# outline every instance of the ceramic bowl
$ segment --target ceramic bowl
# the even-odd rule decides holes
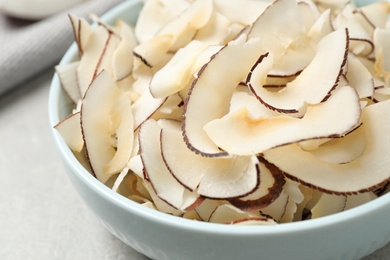
[[[390,193],[366,204],[334,215],[306,221],[268,226],[237,226],[207,223],[180,218],[163,213],[147,208],[116,193],[101,183],[83,168],[56,130],[52,129],[52,134],[67,171],[72,184],[85,202],[104,226],[113,234],[125,243],[141,253],[153,259],[189,260],[194,259],[290,259],[358,259],[382,247],[390,241]],[[49,115],[51,127],[69,114],[72,106],[61,88],[58,77],[54,74],[49,99]],[[118,18],[122,18],[130,23],[135,24],[139,12],[142,7],[141,0],[128,0],[110,11],[101,19],[111,24]],[[73,44],[62,59],[61,64],[69,63],[77,57],[77,46]]]

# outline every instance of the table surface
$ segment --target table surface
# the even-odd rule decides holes
[[[97,220],[93,214],[86,206],[71,185],[67,177],[59,155],[51,136],[47,110],[49,89],[54,70],[51,69],[0,97],[0,259],[4,260],[33,259],[47,260],[60,259],[108,260],[112,259],[119,260],[130,259],[142,260],[149,259],[124,244],[108,232]],[[383,248],[364,258],[364,260],[390,259],[390,243]]]

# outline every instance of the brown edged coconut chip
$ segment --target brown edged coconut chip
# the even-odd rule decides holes
[[[385,28],[389,13],[390,13],[390,6],[388,2],[386,1],[382,1],[380,2],[372,3],[372,4],[364,6],[354,11],[355,16],[359,21],[365,29],[372,36],[375,28]]]
[[[181,133],[180,124],[178,123],[170,127],[161,131],[161,152],[166,166],[177,181],[191,191],[196,190],[201,195],[208,198],[222,199],[233,198],[244,196],[254,191],[259,186],[259,172],[257,169],[258,162],[256,158],[246,157],[222,158],[213,158],[203,157],[194,153],[188,149],[181,137]]]
[[[390,97],[390,88],[388,87],[383,86],[375,89],[374,95],[371,97],[372,101],[376,102],[380,102],[386,100]]]
[[[247,196],[240,198],[232,199],[228,201],[236,207],[244,211],[252,211],[259,210],[269,205],[279,197],[283,190],[285,182],[284,176],[282,172],[276,167],[261,157],[259,157],[260,184],[256,190],[252,193]]]
[[[226,223],[226,224],[239,225],[247,225],[245,226],[252,225],[269,225],[276,224],[276,223],[272,218],[266,217],[259,218],[253,217],[255,218],[251,218],[241,219]]]
[[[358,21],[352,14],[351,12],[350,16],[346,17],[343,13],[338,14],[336,18],[333,19],[333,23],[336,30],[341,29],[348,28],[350,40],[350,44],[349,49],[357,55],[367,56],[372,53],[374,49],[374,45],[371,37]]]
[[[305,29],[298,4],[296,1],[282,0],[276,0],[261,13],[250,29],[248,35],[248,39],[260,37],[261,41],[261,48],[265,51],[269,51],[274,50],[275,53],[286,50],[291,43],[299,39],[304,35]]]
[[[190,210],[192,211],[186,211],[182,216],[183,218],[195,220],[199,221],[203,221],[202,220],[195,210]]]
[[[153,97],[150,93],[148,87],[132,106],[133,113],[134,117],[134,130],[137,130],[143,122],[150,118],[162,105],[166,102],[167,98],[159,98],[157,99]]]
[[[313,139],[297,142],[298,145],[304,150],[312,151],[318,149],[320,146],[321,145],[328,142],[329,141],[333,139],[331,138],[322,138],[320,139]]]
[[[175,94],[168,96],[166,100],[163,104],[163,105],[159,107],[157,111],[153,114],[151,118],[154,118],[155,120],[162,119],[170,119],[178,121],[180,121],[183,113],[183,103],[182,98],[178,95],[180,94]]]
[[[146,42],[155,36],[158,31],[167,23],[182,12],[190,6],[189,2],[185,0],[151,0],[145,2],[144,5],[139,14],[135,28],[135,33],[137,38],[140,43]]]
[[[128,24],[121,20],[118,23],[120,30],[121,41],[112,55],[112,65],[113,77],[117,82],[127,77],[131,74],[133,67],[133,50],[138,43],[136,39],[132,28]]]
[[[148,203],[148,207],[153,208],[165,213],[171,214],[177,216],[183,215],[183,211],[180,210],[174,207],[162,199],[158,196],[157,195],[151,183],[146,180],[143,180],[142,183],[151,199],[150,203]]]
[[[204,221],[208,221],[211,215],[217,207],[221,205],[226,204],[226,202],[222,200],[205,199],[199,206],[194,209],[197,213],[200,218]]]
[[[313,219],[333,214],[344,210],[346,203],[346,196],[335,195],[333,194],[328,194],[324,193],[316,204],[311,210],[311,218]]]
[[[229,204],[224,204],[215,208],[215,209],[212,213],[209,219],[209,222],[214,223],[233,223],[237,221],[242,221],[246,219],[253,219],[263,220],[262,224],[277,224],[270,218],[268,218],[263,216],[259,213],[255,212],[250,212],[252,213],[242,211]]]
[[[333,12],[337,13],[347,5],[350,1],[351,0],[315,0],[316,3],[319,8],[325,10],[330,8]]]
[[[199,0],[194,2],[186,9],[167,23],[157,32],[156,36],[161,35],[172,35],[174,38],[170,50],[172,51],[176,51],[181,48],[188,44],[193,38],[197,30],[202,27],[206,25],[210,18],[213,10],[213,0]]]
[[[279,220],[279,223],[288,223],[293,221],[296,211],[297,213],[298,205],[304,200],[304,196],[299,187],[301,185],[297,182],[291,181],[292,180],[287,180],[285,185],[284,186],[283,194],[284,193],[288,195],[288,203],[286,204],[285,211],[283,215]]]
[[[347,70],[346,77],[348,81],[348,84],[354,87],[358,93],[360,98],[368,97],[374,95],[374,79],[369,71],[355,54],[349,52],[347,63]]]
[[[231,21],[221,14],[215,11],[213,11],[207,24],[198,30],[197,31],[194,37],[194,40],[200,41],[207,45],[216,45],[225,44],[225,40],[230,31]]]
[[[384,101],[369,106],[363,109],[362,119],[366,142],[366,148],[364,153],[357,159],[345,164],[333,164],[321,160],[309,152],[304,151],[294,144],[273,149],[264,153],[264,157],[285,172],[287,176],[304,184],[321,190],[328,193],[339,194],[355,194],[359,192],[369,191],[381,186],[390,179],[390,162],[387,158],[389,145],[384,145],[389,141],[390,121],[390,101]]]
[[[331,11],[332,10],[328,9],[321,13],[321,14],[315,22],[307,33],[307,37],[309,37],[312,41],[317,43],[325,36],[330,33],[334,30],[331,19]]]
[[[111,61],[112,53],[114,52],[120,41],[119,37],[113,34],[104,27],[100,26],[93,31],[87,44],[83,52],[83,56],[81,57],[80,64],[77,69],[77,77],[81,95],[83,97],[88,87],[96,76],[103,70],[111,72],[111,66],[112,62]]]
[[[173,207],[180,210],[184,210],[197,202],[199,195],[196,191],[192,192],[187,189],[173,177],[166,166],[161,153],[160,143],[162,128],[155,120],[149,119],[142,124],[139,130],[139,135],[140,153],[141,157],[147,177],[151,184],[157,196],[164,201]]]
[[[270,76],[282,77],[286,78],[289,77],[293,77],[300,73],[312,60],[315,53],[314,47],[311,46],[311,43],[309,43],[309,39],[305,39],[300,42],[296,44],[299,46],[292,46],[285,51],[284,55],[280,57],[274,56],[274,63],[272,68],[269,72]],[[307,48],[302,47],[307,45]],[[306,41],[305,43],[302,41]]]
[[[194,61],[191,68],[188,73],[192,76],[190,78],[188,81],[186,86],[178,92],[183,101],[187,99],[189,91],[195,78],[197,78],[200,71],[204,64],[208,63],[216,53],[217,53],[225,46],[223,45],[209,45],[211,46],[207,46],[205,50],[200,53],[199,54]]]
[[[374,93],[378,90],[385,87],[387,85],[382,77],[382,76],[379,70],[377,72],[376,69],[376,61],[374,60],[369,59],[365,57],[361,57],[357,56],[359,60],[366,68],[371,74],[372,78],[373,76],[374,84]]]
[[[93,34],[93,31],[88,21],[83,18],[80,18],[75,15],[71,14],[68,15],[72,25],[75,41],[78,47],[80,58],[83,54],[84,50],[86,47],[88,43],[91,34]]]
[[[99,16],[94,13],[88,13],[88,19],[89,17],[92,21],[94,23],[105,28],[107,30],[112,34],[114,34],[119,37],[121,37],[120,32],[120,27],[121,25],[117,23],[122,20],[120,19],[118,19],[116,24],[112,25],[105,22],[101,20]]]
[[[297,208],[294,214],[293,220],[291,221],[299,221],[307,219],[309,214],[309,210],[307,208],[308,203],[312,200],[314,192],[314,190],[310,188],[303,185],[300,185],[298,186],[301,192],[301,193],[304,197],[304,198],[301,202],[297,204]]]
[[[63,138],[69,147],[70,148],[74,151],[79,152],[83,149],[84,143],[83,137],[82,136],[80,124],[80,112],[78,112],[68,116],[68,117],[61,121],[56,125],[54,127],[60,134]]]
[[[141,156],[138,154],[134,156],[129,160],[128,165],[129,169],[140,178],[143,179],[144,179],[143,166]],[[138,138],[138,135],[137,136]]]
[[[120,90],[128,95],[132,102],[133,104],[140,96],[141,95],[137,92],[135,90],[133,86],[133,85],[135,81],[132,75],[130,75],[125,78],[119,81],[116,81],[116,84]]]
[[[81,109],[81,127],[84,141],[89,162],[94,173],[99,180],[104,183],[113,175],[119,172],[126,166],[131,154],[133,143],[133,116],[131,110],[131,102],[117,87],[107,71],[102,71],[92,82],[85,95]],[[116,141],[116,145],[113,145],[112,140],[113,136]]]
[[[168,96],[176,93],[185,88],[189,81],[192,75],[192,67],[198,55],[206,49],[207,45],[199,41],[192,41],[187,45],[183,48],[176,52],[175,54],[165,66],[155,73],[149,85],[150,91],[153,97],[158,98],[164,98]]]
[[[289,198],[288,194],[284,193],[281,193],[279,197],[270,204],[267,206],[261,209],[261,213],[272,217],[277,222],[282,218],[286,211],[288,203],[289,203]]]
[[[249,157],[238,157],[231,161],[229,169],[223,167],[223,171],[212,174],[205,175],[199,185],[198,189],[198,193],[207,198],[222,199],[236,198],[245,196],[255,191],[259,185],[259,177],[260,173],[258,169],[258,162],[255,156]]]
[[[268,109],[263,103],[259,102],[253,94],[249,92],[247,87],[242,88],[238,87],[236,91],[233,94],[232,98],[230,102],[230,106],[229,113],[233,113],[245,107],[246,107],[248,111],[248,115],[252,118],[257,118],[262,117],[267,118],[279,116],[284,114],[279,113],[279,112]],[[303,113],[298,114],[293,114],[294,117],[302,117]]]
[[[300,9],[296,1],[281,0],[277,0],[270,5],[258,18],[254,23],[248,33],[248,39],[255,38],[260,38],[259,48],[266,52],[270,52],[274,54],[274,65],[270,74],[275,75],[289,76],[294,75],[309,64],[314,54],[314,50],[309,42],[309,39],[305,35],[305,28]]]
[[[264,1],[242,0],[228,0],[230,1],[222,0],[214,0],[214,7],[216,11],[220,13],[226,17],[232,22],[241,24],[245,26],[253,23],[258,17],[271,3],[271,1]]]
[[[197,77],[200,72],[201,68],[212,59],[214,58],[214,54],[215,55],[226,45],[210,45],[200,53],[199,54],[194,62],[192,66],[192,73]]]
[[[189,149],[204,156],[208,156],[212,157],[219,156],[227,156],[227,152],[221,152],[218,148],[209,138],[203,130],[203,126],[209,122],[222,116],[228,112],[229,106],[229,102],[236,87],[240,83],[256,60],[260,55],[256,38],[246,42],[246,36],[243,35],[228,44],[212,57],[210,61],[204,65],[198,74],[198,77],[193,82],[184,105],[182,124],[183,137]]]
[[[364,152],[366,148],[366,142],[363,129],[360,126],[359,128],[344,136],[340,138],[336,138],[332,139],[321,145],[316,149],[309,151],[314,155],[322,160],[329,162],[329,163],[342,164],[350,162],[360,157]]]
[[[385,29],[376,28],[374,32],[375,55],[375,74],[378,76],[382,76],[385,81],[386,84],[389,84],[390,80],[390,50],[385,46],[388,46],[390,42],[390,31]]]
[[[148,67],[151,68],[155,66],[160,63],[163,58],[169,50],[175,40],[173,35],[169,34],[164,35],[160,35],[156,36],[145,42],[136,46],[133,51],[134,57],[140,61]]]
[[[378,197],[374,192],[364,192],[366,193],[361,193],[354,195],[350,195],[346,196],[346,201],[344,209],[344,211],[358,206],[366,203]]]
[[[329,99],[325,102],[315,105],[308,106],[306,113],[302,119],[286,116],[281,116],[269,118],[252,118],[248,116],[248,111],[246,107],[233,113],[228,114],[220,119],[215,119],[204,126],[205,131],[209,137],[216,145],[229,153],[237,155],[249,155],[258,154],[273,148],[291,143],[312,139],[342,136],[356,126],[360,118],[360,103],[356,91],[351,87],[346,86],[336,90]],[[342,111],[339,107],[343,107]],[[335,122],[336,118],[338,123]]]
[[[67,64],[59,65],[55,66],[55,70],[59,78],[61,85],[62,88],[66,93],[70,99],[76,105],[81,98],[81,96],[77,83],[77,79],[76,70],[80,63],[79,61],[75,61]]]
[[[295,75],[286,76],[280,75],[276,75],[268,74],[267,78],[266,79],[266,83],[262,86],[268,88],[274,88],[272,89],[276,91],[280,89],[276,89],[279,88],[285,87],[288,82],[290,82],[295,79],[297,75],[299,75],[300,72]]]
[[[297,113],[306,103],[311,104],[316,104],[326,99],[331,91],[337,86],[347,60],[348,50],[348,30],[340,30],[331,33],[326,36],[319,42],[316,55],[308,66],[291,82],[287,84],[285,88],[277,92],[272,92],[263,88],[264,80],[263,80],[265,71],[272,65],[268,64],[272,61],[274,55],[269,55],[260,59],[253,67],[247,78],[248,85],[257,98],[271,109],[288,113]]]
[[[305,30],[307,33],[319,17],[321,13],[316,5],[315,5],[313,1],[309,0],[302,0],[298,2],[298,4],[301,14],[304,26],[305,26]]]
[[[134,56],[135,58],[133,61],[134,64],[131,76],[135,79],[132,87],[137,94],[142,95],[147,89],[150,93],[149,86],[150,82],[154,74],[167,64],[170,59],[172,58],[173,54],[171,53],[164,53],[162,52],[152,58],[156,58],[155,63],[153,63],[153,66],[146,65],[143,60],[138,57]],[[158,59],[156,57],[162,55]]]

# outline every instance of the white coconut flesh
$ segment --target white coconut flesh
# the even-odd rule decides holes
[[[358,93],[360,98],[369,97],[374,94],[374,79],[372,75],[369,71],[359,59],[357,56],[352,53],[349,53],[347,63],[347,71],[345,75],[348,81],[348,85],[354,86]]]
[[[166,35],[161,35],[154,37],[149,40],[138,45],[134,48],[133,53],[135,57],[148,67],[153,67],[158,65],[161,60],[162,60],[169,50],[174,41],[174,36],[170,34],[164,34]]]
[[[155,120],[151,119],[143,123],[139,131],[140,154],[147,177],[158,197],[176,209],[184,209],[197,201],[199,195],[196,191],[192,192],[187,189],[175,179],[166,166],[162,156],[160,145],[160,137],[162,128]]]
[[[229,36],[229,32],[231,29],[231,21],[221,14],[215,11],[213,11],[207,24],[196,32],[194,39],[195,40],[202,42],[207,45],[214,45],[225,44],[226,38],[230,37]]]
[[[59,65],[55,66],[55,69],[61,83],[61,85],[64,90],[67,94],[68,96],[74,104],[77,104],[78,102],[81,98],[81,94],[78,87],[77,82],[77,75],[76,71],[80,63],[79,61],[75,61],[67,64]]]
[[[339,30],[329,34],[320,41],[318,45],[316,55],[308,66],[303,70],[301,74],[291,82],[287,84],[285,88],[277,92],[273,92],[269,91],[263,87],[264,83],[264,75],[269,68],[272,67],[273,54],[266,56],[255,65],[248,76],[247,82],[250,88],[259,100],[267,105],[271,109],[279,111],[293,113],[298,111],[307,104],[315,104],[324,100],[337,84],[345,66],[348,52],[348,31],[344,30]]]
[[[90,37],[93,33],[93,31],[89,23],[83,18],[77,17],[76,15],[70,14],[69,13],[69,18],[71,22],[75,39],[75,41],[78,47],[79,52],[79,56],[82,56],[85,48],[87,48],[87,45]]]
[[[323,144],[319,145],[316,149],[310,150],[310,152],[320,159],[331,163],[342,164],[350,162],[356,159],[361,156],[364,152],[366,148],[366,140],[364,136],[364,131],[362,127],[359,128],[351,132],[340,138],[331,139]]]
[[[122,21],[119,22],[120,28],[120,32],[121,40],[113,54],[112,59],[112,66],[113,76],[116,81],[119,81],[127,77],[131,74],[133,67],[133,61],[134,57],[133,52],[134,48],[136,47],[138,43],[134,33],[131,27],[126,23]]]
[[[168,22],[189,7],[188,1],[182,0],[153,0],[145,2],[137,20],[137,25],[135,28],[135,33],[137,38],[140,43],[146,42],[155,36],[160,29]]]
[[[210,18],[213,10],[212,6],[213,4],[212,0],[199,0],[192,3],[191,5],[178,15],[176,16],[163,26],[156,34],[156,36],[163,35],[173,35],[174,40],[170,48],[171,50],[176,51],[190,42],[195,34],[197,29],[199,29],[206,25]]]
[[[225,100],[230,100],[235,89],[245,76],[260,54],[256,44],[258,40],[254,39],[246,42],[246,37],[243,35],[237,39],[229,43],[216,54],[209,62],[205,64],[192,84],[190,91],[184,105],[183,119],[182,122],[183,135],[188,147],[195,152],[207,156],[226,156],[226,153],[221,152],[218,148],[209,138],[203,130],[204,125],[213,120],[219,118],[228,112],[229,105]],[[236,66],[232,66],[231,60],[234,60]]]
[[[82,135],[80,125],[80,112],[75,112],[77,113],[72,114],[63,120],[61,121],[56,125],[54,127],[61,135],[64,139],[69,147],[74,151],[79,152],[82,150],[84,145],[84,141]]]
[[[309,37],[312,41],[317,42],[318,42],[325,36],[330,33],[334,30],[333,28],[331,16],[331,11],[332,10],[328,9],[323,12],[322,12],[318,18],[307,32],[307,37]]]
[[[259,169],[260,179],[260,184],[255,191],[246,196],[234,199],[229,200],[231,204],[242,210],[246,211],[250,211],[259,210],[266,207],[279,197],[283,190],[285,182],[283,173],[278,169],[271,164],[260,157]]]
[[[350,40],[350,50],[357,55],[366,56],[372,53],[374,49],[374,45],[372,39],[372,38],[359,22],[353,15],[352,13],[346,12],[346,14],[341,13],[337,15],[337,16],[334,20],[333,24],[336,30],[346,28],[348,28]],[[350,15],[347,18],[346,15]]]
[[[344,210],[346,203],[346,196],[343,196],[331,194],[322,194],[321,198],[319,200],[315,206],[311,209],[311,218],[313,219],[333,214],[341,211]]]
[[[213,2],[215,10],[223,15],[233,22],[242,24],[246,26],[252,24],[258,17],[268,6],[272,4],[272,1],[267,1],[245,0],[232,0],[228,1],[222,0],[214,0]]]
[[[151,80],[149,86],[151,94],[156,98],[164,98],[168,96],[176,93],[185,88],[192,75],[192,66],[200,53],[204,51],[208,46],[199,41],[192,41],[185,47],[176,52],[176,53],[164,67],[157,71]]]
[[[387,46],[390,42],[390,33],[388,30],[384,29],[377,28],[374,32],[374,42],[376,47],[375,50],[375,71],[376,75],[381,75],[384,79],[386,84],[389,84],[390,78],[390,63],[388,59],[390,58],[390,51],[384,46]]]
[[[188,149],[184,141],[177,141],[182,139],[180,125],[178,124],[174,127],[162,130],[161,135],[161,151],[165,164],[173,176],[183,185],[190,190],[196,190],[201,195],[208,198],[217,198],[222,199],[233,198],[246,195],[254,191],[259,184],[260,173],[257,168],[258,162],[256,157],[214,158],[203,157],[194,153]]]
[[[387,133],[390,131],[390,101],[385,101],[367,107],[363,109],[362,120],[366,140],[367,140],[365,152],[357,159],[345,164],[335,164],[326,162],[321,160],[310,153],[302,150],[295,144],[280,147],[265,152],[264,157],[282,170],[291,178],[326,192],[336,194],[354,194],[361,192],[372,190],[382,185],[390,179],[390,166],[386,157],[388,153],[388,145],[385,145],[390,137]]]
[[[386,1],[382,1],[380,2],[372,3],[372,4],[365,6],[362,7],[354,11],[354,16],[355,14],[356,20],[357,18],[368,33],[369,31],[370,35],[372,35],[375,28],[385,28],[389,13],[390,13],[390,6],[388,2]]]
[[[126,166],[131,154],[133,143],[133,116],[131,110],[131,103],[129,99],[121,93],[110,76],[106,71],[102,71],[94,80],[89,87],[83,100],[80,119],[82,132],[88,158],[95,176],[104,183],[114,174],[119,172]],[[113,135],[117,140],[117,145],[113,146],[112,141]]]
[[[275,221],[268,217],[262,216],[261,214],[257,213],[250,213],[242,211],[238,209],[233,206],[226,204],[216,207],[215,209],[212,213],[209,219],[209,222],[214,223],[227,223],[232,222],[234,223],[247,221],[251,220],[253,221],[258,220],[256,221],[261,221],[261,224],[265,225],[269,225],[276,224]]]
[[[158,98],[158,99],[153,97],[150,92],[148,88],[147,90],[143,92],[143,93],[132,106],[134,118],[134,122],[135,130],[139,128],[141,124],[149,118],[164,104],[167,99],[168,98]]]
[[[212,121],[205,125],[204,129],[210,138],[216,144],[222,149],[232,154],[243,155],[259,154],[276,147],[305,140],[312,139],[341,136],[348,132],[359,122],[360,116],[360,103],[355,89],[351,87],[345,86],[335,91],[327,101],[316,105],[309,106],[305,115],[301,119],[288,116],[280,116],[269,118],[260,117],[256,118],[249,117],[247,108],[243,107],[242,109],[218,119]],[[340,119],[339,124],[335,125],[335,118]],[[340,111],[340,105],[344,108]]]
[[[275,55],[273,67],[269,74],[288,76],[296,74],[306,67],[310,62],[314,54],[314,50],[309,42],[309,38],[305,37],[305,26],[299,5],[296,1],[278,0],[269,5],[265,10],[252,25],[248,34],[248,39],[256,38],[260,39],[259,47],[265,52],[271,52]]]
[[[378,197],[378,195],[373,192],[364,192],[366,193],[361,193],[354,195],[347,195],[346,198],[345,206],[343,210],[347,210],[364,204]]]
[[[103,70],[110,72],[112,71],[111,55],[115,50],[120,41],[119,37],[115,35],[110,32],[103,26],[99,26],[96,30],[94,30],[89,39],[87,45],[84,50],[81,58],[79,67],[77,69],[77,77],[81,95],[83,97],[88,87],[96,76]]]

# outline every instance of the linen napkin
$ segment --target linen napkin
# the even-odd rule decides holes
[[[99,16],[125,0],[89,0],[81,4],[42,20],[33,22],[29,22],[7,17],[4,15],[0,14],[0,95],[30,79],[41,72],[57,64],[68,48],[74,40],[73,31],[68,16],[68,12],[82,17],[86,17],[88,13],[93,13]]]

